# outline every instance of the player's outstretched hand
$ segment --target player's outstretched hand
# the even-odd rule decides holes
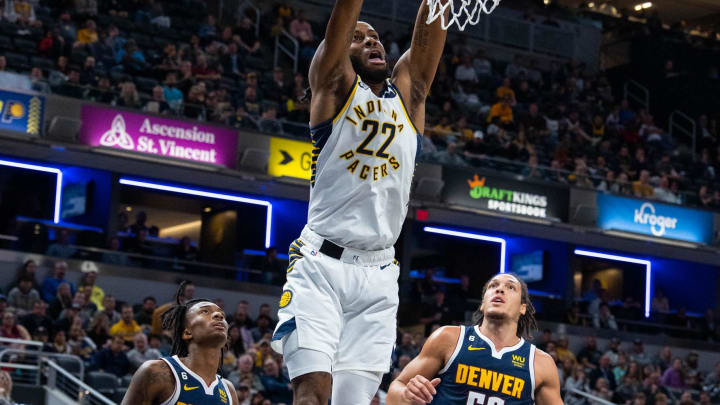
[[[431,381],[421,375],[417,375],[408,381],[403,392],[403,399],[410,401],[413,404],[425,404],[429,403],[433,400],[433,396],[437,393],[435,387],[441,382],[440,378],[436,378]]]

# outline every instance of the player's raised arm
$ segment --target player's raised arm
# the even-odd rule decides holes
[[[404,99],[409,105],[411,118],[420,132],[424,130],[424,107],[424,103],[435,76],[447,37],[447,31],[443,29],[439,18],[429,25],[426,22],[429,13],[429,9],[426,0],[421,0],[415,24],[410,48],[400,59],[393,70],[392,81],[400,91]],[[440,0],[444,3],[451,0]]]
[[[557,367],[553,359],[546,353],[538,349],[536,351],[534,368],[537,378],[537,384],[535,398],[537,405],[563,405],[560,390],[560,385]]]
[[[398,377],[390,386],[386,401],[387,405],[406,405],[425,404],[431,402],[436,392],[435,387],[440,383],[440,379],[435,377],[451,356],[450,351],[456,347],[460,332],[460,327],[447,326],[439,329],[432,334],[425,343],[419,355],[406,366]]]
[[[311,124],[316,124],[332,117],[336,110],[337,101],[333,98],[341,98],[347,93],[352,85],[355,76],[349,56],[350,48],[363,1],[359,0],[336,0],[331,16],[326,29],[325,37],[319,46],[313,58],[309,72],[309,81],[313,96],[311,112]],[[316,100],[316,95],[324,100]]]

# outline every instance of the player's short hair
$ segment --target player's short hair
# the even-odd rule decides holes
[[[526,313],[521,315],[519,319],[516,333],[519,338],[531,339],[534,332],[538,329],[535,317],[535,309],[530,299],[528,288],[526,283],[513,273],[506,273],[513,276],[518,281],[521,286],[521,303],[526,305]],[[484,316],[480,305],[473,315],[473,323],[480,326],[483,322]],[[485,283],[483,287],[482,294],[483,299],[490,283],[494,277]]]

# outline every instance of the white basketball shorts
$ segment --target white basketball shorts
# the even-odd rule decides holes
[[[392,351],[396,340],[399,266],[394,257],[394,248],[370,252],[345,248],[339,260],[320,253],[323,239],[306,226],[297,240],[290,247],[290,262],[278,312],[279,321],[273,335],[272,348],[283,355],[291,378],[317,371],[332,372],[344,370],[364,371],[386,373],[390,368]],[[294,352],[308,349],[323,353],[328,357],[320,356],[327,364],[307,364],[307,359],[296,365],[292,358],[305,359],[309,356],[293,356]]]

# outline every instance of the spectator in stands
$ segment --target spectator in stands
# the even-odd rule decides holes
[[[444,165],[457,166],[465,167],[470,165],[468,164],[457,150],[458,146],[456,142],[450,142],[445,150],[439,151],[433,155],[433,159],[437,162]]]
[[[30,278],[32,281],[32,288],[40,291],[40,286],[37,281],[37,263],[33,260],[26,260],[21,267],[19,267],[16,273],[14,280],[7,286],[6,291],[11,291],[15,287],[19,285],[19,281],[24,278]]]
[[[619,357],[622,353],[620,346],[620,340],[615,337],[610,339],[607,351],[603,355],[608,357],[610,359],[611,365],[615,366],[618,362]]]
[[[260,340],[264,339],[266,335],[272,333],[272,319],[267,315],[261,313],[256,320],[257,326],[251,330],[252,337],[255,342],[259,342]]]
[[[217,29],[215,19],[213,15],[208,15],[206,18],[204,23],[200,24],[198,31],[198,35],[201,39],[205,40],[209,40],[214,39],[217,35]]]
[[[96,284],[98,274],[97,270],[93,268],[83,274],[80,280],[78,291],[82,291],[87,294],[91,303],[99,310],[103,310],[103,305],[102,305],[105,294],[104,290]]]
[[[473,59],[473,66],[479,78],[489,78],[493,75],[492,68],[492,62],[486,57],[486,53],[484,49],[481,48],[477,50]]]
[[[111,324],[107,315],[104,311],[100,311],[95,314],[88,329],[88,337],[94,342],[97,347],[104,347],[111,338],[110,333],[110,328]]]
[[[597,347],[597,341],[594,335],[590,335],[585,338],[585,344],[583,348],[578,352],[577,358],[581,364],[585,364],[589,363],[591,365],[596,366],[599,364],[599,360],[602,354]]]
[[[260,268],[263,272],[264,280],[267,283],[271,283],[278,281],[283,282],[279,277],[283,277],[286,270],[285,266],[280,262],[277,256],[277,248],[272,246],[266,249],[262,262],[260,264]]]
[[[99,351],[93,360],[93,368],[113,374],[119,377],[125,376],[127,374],[131,371],[130,363],[127,357],[123,338],[120,336],[116,336],[112,338],[110,346]]]
[[[608,380],[604,378],[596,378],[595,383],[590,385],[595,388],[590,392],[590,394],[600,398],[608,402],[612,399],[613,393],[612,389],[609,387]]]
[[[68,258],[73,256],[77,251],[77,249],[69,245],[69,234],[66,229],[62,229],[57,233],[57,238],[54,242],[50,244],[46,252],[46,255],[58,257]]]
[[[45,79],[44,80],[43,71],[38,67],[36,66],[32,68],[30,75],[31,85],[31,90],[41,93],[50,93],[51,89],[49,85]]]
[[[78,30],[77,35],[77,39],[73,45],[73,48],[86,48],[90,51],[94,50],[92,46],[98,42],[99,38],[95,21],[91,19],[86,21],[84,28]]]
[[[557,356],[557,360],[562,363],[569,359],[572,363],[572,365],[576,364],[577,360],[573,352],[569,348],[569,340],[567,336],[563,335],[557,340],[556,351]]]
[[[478,82],[478,76],[473,64],[472,60],[470,56],[464,56],[462,59],[462,64],[458,65],[455,71],[455,80],[457,80],[463,89],[467,93],[473,93],[476,91]]]
[[[78,70],[74,68],[71,68],[68,75],[67,80],[55,89],[56,93],[67,97],[78,98],[83,98],[85,92],[84,88],[80,82],[80,74]],[[66,251],[71,251],[75,253],[71,248],[67,248]],[[67,231],[61,229],[61,233]],[[71,257],[69,256],[61,256],[64,257]],[[50,247],[53,248],[52,244]]]
[[[24,26],[30,26],[41,25],[39,21],[36,20],[35,12],[33,4],[26,0],[5,0],[5,9],[4,16],[9,22],[18,24]]]
[[[129,80],[118,85],[120,92],[119,96],[116,100],[117,106],[135,109],[140,108],[140,97],[137,91],[136,86],[133,82]]]
[[[400,344],[396,346],[395,351],[395,356],[399,358],[400,356],[405,355],[409,356],[411,359],[416,357],[419,353],[418,346],[414,343],[412,334],[407,332],[402,334]]]
[[[97,310],[97,305],[90,301],[90,293],[87,291],[78,291],[73,299],[73,303],[77,303],[80,307],[80,311],[78,316],[82,321],[82,325],[83,327],[87,326]]]
[[[115,99],[115,92],[111,85],[110,79],[104,76],[98,77],[97,87],[90,88],[86,96],[89,101],[94,101],[99,103],[112,104]]]
[[[111,326],[113,325],[121,320],[121,314],[115,310],[116,306],[116,298],[110,294],[106,294],[102,302],[102,310],[108,317]]]
[[[564,403],[568,405],[580,405],[585,403],[584,397],[572,393],[573,390],[583,391],[586,392],[590,391],[588,380],[585,371],[582,366],[578,365],[574,367],[572,375],[568,376],[565,380],[564,389],[566,393],[564,400]]]
[[[97,0],[73,0],[75,8],[75,12],[80,15],[88,15],[93,16],[97,15],[98,11],[98,7]]]
[[[68,344],[71,350],[71,354],[78,356],[87,364],[91,361],[92,355],[97,348],[93,341],[87,337],[79,319],[79,317],[72,325],[68,334],[69,337]]]
[[[142,74],[147,67],[147,63],[144,54],[138,47],[134,39],[129,39],[116,54],[115,59],[117,66],[121,66],[125,72],[132,74]]]
[[[0,371],[0,405],[13,405],[16,403],[12,401],[11,395],[12,393],[13,382],[11,376],[5,371]]]
[[[134,318],[137,324],[142,328],[148,328],[152,323],[152,316],[156,308],[156,299],[152,296],[148,296],[143,299],[142,307],[137,312]]]
[[[445,301],[445,294],[443,290],[439,289],[434,293],[432,301],[424,305],[421,315],[420,322],[425,325],[425,336],[429,336],[432,330],[433,325],[439,324],[440,325],[445,325],[450,323],[452,318],[450,311],[450,306]]]
[[[165,101],[163,87],[159,85],[153,87],[152,93],[152,97],[144,104],[143,111],[144,111],[156,114],[166,114],[170,112],[170,108],[169,104]]]
[[[640,339],[635,339],[633,342],[633,348],[630,354],[630,359],[636,362],[640,365],[643,366],[647,365],[651,363],[651,359],[644,350],[643,341]]]
[[[633,182],[633,191],[635,196],[639,198],[646,198],[653,197],[654,193],[654,188],[649,184],[650,174],[648,170],[641,170],[639,177],[637,181]]]
[[[259,53],[260,49],[260,42],[256,34],[255,28],[251,21],[249,17],[244,17],[241,21],[239,26],[237,30],[238,34],[238,42],[240,46],[244,49],[247,54],[252,55]]]
[[[121,316],[121,320],[114,324],[110,329],[110,335],[114,337],[119,336],[123,338],[126,343],[131,344],[135,335],[141,331],[140,327],[134,319],[134,315],[132,306],[126,304],[122,306]]]
[[[16,314],[10,310],[6,310],[3,312],[2,323],[0,326],[0,337],[14,339],[31,340],[31,336],[27,329],[23,326],[17,323],[17,319]]]
[[[661,289],[657,289],[654,294],[651,303],[651,311],[656,312],[666,313],[670,310],[669,306],[669,302],[667,298]]]
[[[132,370],[135,370],[141,366],[145,361],[158,359],[162,357],[162,355],[157,349],[149,348],[148,343],[147,336],[142,333],[137,333],[133,338],[134,348],[127,353],[127,357],[130,363]]]
[[[162,88],[164,101],[166,102],[172,111],[176,113],[181,110],[184,98],[182,91],[177,87],[177,73],[173,71],[167,73],[164,85]]]
[[[258,315],[258,317],[262,315],[267,316],[270,322],[270,325],[271,329],[274,328],[277,323],[277,320],[273,318],[272,313],[273,315],[273,310],[268,303],[264,303],[259,306]]]
[[[263,86],[263,92],[265,96],[265,99],[272,101],[280,105],[284,104],[291,96],[292,90],[291,85],[285,78],[282,68],[276,67],[273,71],[273,78],[267,85]]]
[[[31,276],[27,275],[20,279],[18,286],[13,288],[8,294],[8,305],[16,309],[18,316],[22,316],[32,311],[35,302],[40,300],[40,294],[36,289],[32,288],[33,280]]]
[[[30,334],[34,335],[39,328],[44,328],[47,332],[52,326],[52,320],[46,315],[47,305],[43,300],[38,300],[33,303],[32,312],[19,318],[19,323],[25,327]]]
[[[607,303],[603,302],[599,305],[599,312],[593,315],[593,324],[595,328],[604,328],[608,329],[617,330],[618,328],[615,318],[610,309]]]
[[[48,345],[44,351],[61,354],[71,354],[71,348],[67,341],[67,337],[66,330],[62,329],[57,329],[54,333],[52,340],[52,344]]]
[[[237,358],[237,368],[228,375],[227,379],[237,387],[241,384],[245,384],[254,391],[266,391],[259,375],[253,372],[254,360],[249,354],[243,354]]]
[[[196,63],[193,68],[192,72],[194,77],[198,80],[202,80],[215,81],[220,79],[221,77],[220,73],[213,67],[209,66],[206,56],[201,54],[196,57]]]
[[[269,399],[274,403],[278,403],[283,402],[288,403],[292,403],[292,386],[289,379],[284,374],[280,372],[277,362],[272,358],[266,358],[263,364],[263,370],[264,372],[261,378],[268,400]]]
[[[283,134],[283,128],[281,122],[277,118],[277,107],[273,104],[268,104],[263,110],[262,114],[257,122],[258,128],[260,131],[272,134]]]
[[[302,59],[309,60],[313,57],[315,50],[314,44],[315,38],[312,27],[306,19],[303,11],[298,11],[295,18],[291,22],[289,28],[291,35],[297,39],[300,44],[300,56]]]
[[[663,374],[662,379],[662,385],[673,388],[681,389],[685,388],[685,384],[683,372],[683,367],[682,360],[676,357],[673,361],[672,366],[666,370]]]
[[[511,107],[512,100],[510,96],[506,95],[500,101],[492,106],[489,113],[487,118],[487,122],[490,123],[497,117],[503,125],[509,125],[513,124],[514,119],[513,114],[512,105]]]
[[[58,285],[56,292],[56,296],[49,300],[49,314],[53,319],[57,319],[61,312],[72,305],[72,300],[73,296],[71,290],[70,284],[66,282],[63,282]]]
[[[608,356],[602,355],[599,361],[598,367],[592,370],[589,375],[589,382],[591,387],[596,387],[598,380],[602,378],[607,382],[609,390],[614,390],[617,386],[613,370]]]
[[[77,29],[73,21],[72,21],[70,13],[66,11],[62,11],[60,15],[59,33],[64,39],[68,44],[73,44],[77,37]]]
[[[72,295],[75,291],[75,287],[73,283],[65,280],[65,276],[68,268],[67,263],[63,261],[59,261],[54,263],[54,270],[52,275],[48,275],[43,281],[40,292],[44,301],[48,302],[52,300],[55,296],[59,285],[64,282],[68,282]]]
[[[235,78],[239,78],[243,73],[245,71],[244,60],[239,52],[237,42],[231,42],[224,51],[220,61],[220,65],[222,68],[225,75]]]

